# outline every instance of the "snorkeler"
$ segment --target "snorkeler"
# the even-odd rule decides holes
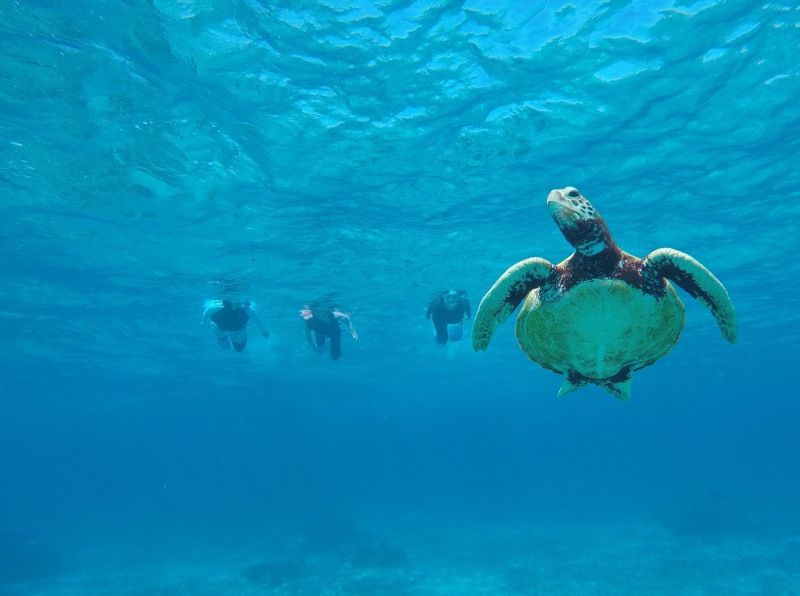
[[[263,337],[267,339],[270,335],[255,311],[251,301],[233,302],[227,299],[207,301],[202,321],[211,325],[220,347],[228,349],[231,344],[237,352],[241,352],[245,349],[247,341],[247,325],[250,320],[259,328]]]
[[[450,290],[436,293],[428,306],[426,312],[426,318],[432,319],[435,330],[436,341],[443,345],[449,341],[459,341],[463,335],[463,322],[471,317],[471,309],[467,294],[464,290]]]
[[[306,305],[298,314],[306,321],[305,336],[310,345],[321,354],[326,344],[330,345],[330,355],[333,360],[338,360],[341,355],[341,324],[345,323],[354,341],[358,341],[359,337],[349,316],[336,308],[319,308]]]

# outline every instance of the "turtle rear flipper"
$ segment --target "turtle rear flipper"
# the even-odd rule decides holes
[[[496,328],[506,320],[531,291],[543,285],[554,273],[554,266],[547,260],[538,257],[534,257],[522,261],[509,268],[495,283],[488,291],[481,301],[474,319],[472,337],[474,351],[487,349]]]
[[[650,253],[643,261],[642,275],[653,280],[665,278],[677,285],[710,309],[718,324],[723,336],[731,343],[735,342],[737,334],[737,326],[734,308],[729,296],[723,284],[705,267],[698,261],[689,255],[671,248],[661,248]]]
[[[569,371],[560,388],[557,395],[559,398],[578,390],[591,382],[596,384],[618,399],[623,400],[629,400],[631,396],[631,391],[632,377],[629,371],[625,371],[611,379],[607,379],[599,381],[590,381],[573,371]]]
[[[625,380],[616,382],[608,380],[597,384],[618,399],[626,401],[631,398],[631,393],[632,377],[629,375]]]
[[[588,380],[584,377],[573,370],[569,370],[565,376],[562,384],[558,392],[557,397],[561,398],[580,389],[588,384]]]

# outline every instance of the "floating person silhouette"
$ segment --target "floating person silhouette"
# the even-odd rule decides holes
[[[250,301],[232,301],[227,299],[207,300],[202,322],[211,326],[220,347],[228,349],[231,345],[237,352],[241,352],[245,349],[247,341],[247,325],[251,320],[259,329],[264,338],[271,336],[263,324]]]
[[[358,341],[359,337],[349,315],[334,307],[329,308],[313,305],[307,305],[298,312],[306,322],[305,335],[306,339],[315,350],[321,354],[327,344],[330,348],[330,355],[333,360],[338,360],[341,356],[341,325],[345,323],[354,341]]]
[[[467,293],[463,290],[451,290],[436,293],[428,306],[426,312],[426,318],[432,319],[435,330],[436,341],[443,345],[449,341],[459,341],[463,335],[463,322],[471,317],[471,309]]]

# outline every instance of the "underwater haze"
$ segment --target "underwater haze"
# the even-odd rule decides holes
[[[583,0],[331,0],[283,2],[260,0],[1,0],[0,5],[0,251],[4,257],[0,275],[0,595],[411,595],[800,594],[800,409],[796,379],[800,338],[800,4],[779,1]],[[562,378],[530,361],[516,343],[513,319],[499,327],[487,352],[472,351],[469,319],[462,340],[439,345],[425,311],[432,294],[450,288],[466,290],[474,313],[488,288],[512,264],[536,255],[557,263],[572,253],[545,205],[551,188],[577,187],[602,214],[621,249],[642,257],[658,247],[673,247],[697,258],[725,284],[737,311],[739,340],[727,344],[709,310],[682,290],[686,328],[669,356],[635,373],[631,401],[618,401],[595,385],[557,399]],[[219,344],[203,314],[209,300],[250,300],[271,336],[265,340],[251,321],[244,352]],[[360,341],[343,332],[340,360],[308,347],[301,308],[332,305],[351,316]]]

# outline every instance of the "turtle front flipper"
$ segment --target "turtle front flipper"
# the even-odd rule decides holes
[[[724,337],[731,343],[735,342],[737,334],[737,326],[735,313],[732,302],[723,284],[706,268],[694,258],[682,252],[668,248],[661,248],[652,252],[644,259],[642,273],[645,278],[656,280],[664,278],[676,284],[711,310]]]
[[[522,261],[509,268],[495,283],[486,294],[481,301],[474,319],[472,337],[473,347],[475,351],[487,349],[496,328],[508,318],[531,291],[543,285],[555,272],[554,266],[548,261],[537,257],[533,257]]]

